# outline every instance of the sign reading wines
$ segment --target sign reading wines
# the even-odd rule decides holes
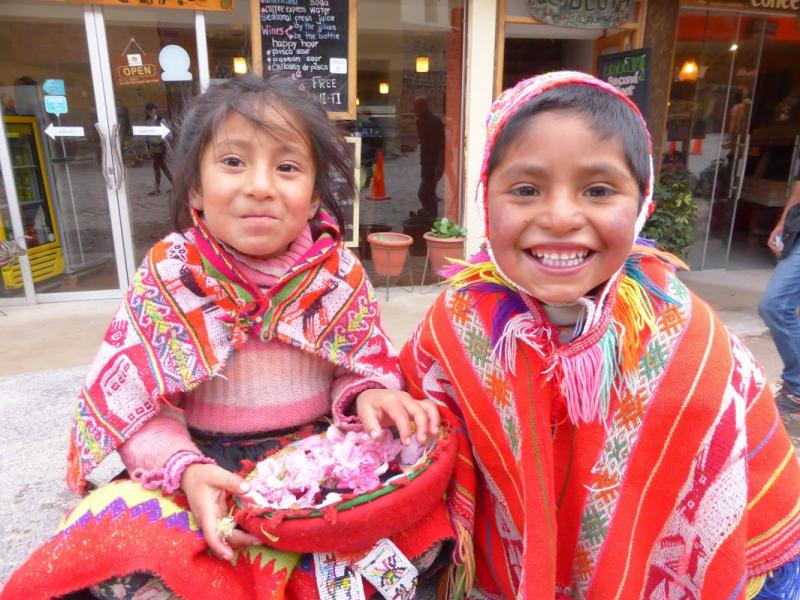
[[[266,77],[271,73],[279,73],[301,81],[306,88],[319,97],[321,103],[334,118],[355,119],[355,82],[356,0],[252,0],[259,14],[252,20],[260,26],[253,28],[254,67]]]
[[[612,85],[618,89],[637,105],[645,119],[648,119],[649,97],[649,60],[650,52],[649,47],[623,52],[598,56],[597,74],[598,78]]]

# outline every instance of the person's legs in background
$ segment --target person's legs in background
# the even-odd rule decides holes
[[[155,195],[160,194],[161,173],[160,162],[163,157],[163,154],[158,152],[152,152],[152,163],[154,172],[155,182],[155,186],[153,190],[148,195]]]
[[[434,219],[438,218],[438,205],[439,199],[436,194],[436,188],[439,180],[436,175],[433,169],[427,169],[423,167],[421,171],[420,182],[418,190],[418,197],[423,209]]]
[[[171,173],[166,165],[166,157],[164,152],[157,152],[152,154],[153,162],[153,166],[155,178],[155,188],[149,195],[156,195],[161,193],[160,185],[161,179],[161,172],[163,171],[170,183],[172,183]]]
[[[789,255],[778,262],[777,266],[759,303],[759,313],[769,328],[774,342],[784,364],[782,376],[783,385],[776,398],[782,414],[800,414],[800,243],[795,243]]]
[[[172,178],[171,173],[167,165],[166,158],[166,153],[161,153],[160,166],[171,185],[172,183]]]

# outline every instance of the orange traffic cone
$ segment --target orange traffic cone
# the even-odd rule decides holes
[[[372,182],[370,194],[367,197],[371,200],[377,201],[382,200],[389,200],[391,197],[386,192],[383,163],[383,155],[382,151],[378,151]]]
[[[702,148],[703,142],[702,138],[696,138],[692,140],[691,150],[691,154],[696,155],[702,154]]]

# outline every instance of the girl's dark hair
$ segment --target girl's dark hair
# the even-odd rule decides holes
[[[342,134],[315,97],[300,87],[295,81],[282,77],[272,77],[266,80],[251,74],[244,77],[232,79],[211,87],[193,100],[182,118],[178,144],[170,160],[173,177],[173,188],[171,194],[173,225],[179,231],[190,225],[189,208],[190,193],[199,187],[201,158],[216,130],[231,113],[237,113],[276,137],[286,136],[291,117],[298,126],[296,133],[306,140],[311,151],[316,173],[314,189],[326,210],[338,223],[340,231],[344,232],[345,222],[336,199],[353,197],[355,189],[352,161]],[[267,105],[286,118],[286,125],[265,120],[262,113]],[[311,219],[312,234],[316,237],[319,230],[319,215]]]
[[[616,138],[620,140],[628,166],[638,184],[641,194],[640,202],[645,196],[650,175],[648,133],[642,121],[623,100],[611,93],[595,86],[583,84],[569,84],[552,88],[529,100],[510,118],[498,136],[489,158],[488,171],[489,176],[502,160],[509,146],[519,134],[529,119],[548,111],[568,111],[577,113],[587,118],[593,130],[603,139]]]

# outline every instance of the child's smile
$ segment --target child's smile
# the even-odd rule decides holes
[[[495,260],[507,277],[538,299],[548,303],[565,303],[575,301],[606,281],[622,266],[631,249],[641,193],[617,138],[600,138],[585,118],[573,112],[549,111],[535,116],[521,129],[504,151],[502,158],[490,174],[487,188],[490,241]]]
[[[538,261],[543,269],[550,269],[560,273],[566,270],[581,266],[585,262],[590,259],[593,253],[586,247],[580,246],[552,244],[533,247],[528,251],[532,256],[534,260]]]

